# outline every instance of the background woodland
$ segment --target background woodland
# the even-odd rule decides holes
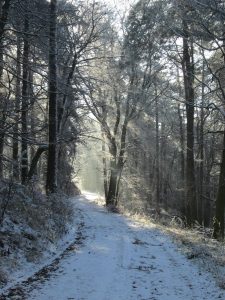
[[[101,152],[101,179],[107,206],[115,207],[119,206],[132,211],[159,215],[165,210],[178,217],[188,226],[197,224],[213,228],[213,236],[218,239],[224,238],[225,170],[225,129],[224,125],[225,111],[225,0],[139,0],[123,16],[104,3],[92,1],[5,0],[0,2],[0,175],[1,181],[0,224],[2,224],[14,192],[21,187],[33,192],[38,190],[49,197],[56,194],[73,195],[79,192],[74,182],[79,176],[78,167],[81,160],[76,146],[94,138]]]

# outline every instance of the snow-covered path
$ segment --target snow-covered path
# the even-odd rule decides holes
[[[77,208],[82,212],[84,224],[83,231],[84,243],[60,261],[59,267],[49,279],[42,283],[38,283],[27,299],[36,300],[73,300],[127,300],[136,299],[145,300],[150,299],[165,300],[188,299],[225,299],[225,293],[216,286],[209,274],[201,274],[197,267],[177,251],[176,247],[167,236],[155,229],[138,224],[120,215],[108,213],[105,209],[94,204],[91,200],[91,195],[75,199]]]

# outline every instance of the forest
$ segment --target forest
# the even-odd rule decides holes
[[[141,0],[134,2],[124,12],[114,9],[112,3],[74,0],[1,0],[0,5],[0,227],[6,219],[7,211],[21,209],[14,200],[21,194],[35,195],[37,208],[41,196],[40,206],[50,200],[51,210],[55,202],[62,201],[58,214],[68,209],[62,199],[81,193],[78,188],[80,156],[78,148],[83,147],[91,140],[98,153],[100,171],[91,170],[99,178],[107,207],[115,210],[122,208],[134,212],[143,212],[147,215],[168,213],[177,217],[185,227],[201,226],[212,229],[212,237],[220,241],[224,239],[225,175],[225,0]],[[87,160],[92,153],[85,149],[82,160]],[[26,212],[30,209],[26,202]]]
[[[141,214],[150,219],[171,218],[186,230],[197,228],[209,230],[210,237],[221,243],[224,239],[225,209],[225,0],[149,0],[125,1],[126,6],[115,5],[116,1],[72,0],[0,0],[0,259],[7,260],[17,247],[28,247],[26,259],[35,260],[44,246],[37,243],[36,248],[27,244],[39,239],[52,244],[66,233],[68,224],[73,220],[70,198],[82,194],[82,188],[89,189],[97,182],[97,192],[103,196],[106,209],[113,212],[127,211],[133,214]],[[3,272],[0,276],[0,285],[7,281]]]

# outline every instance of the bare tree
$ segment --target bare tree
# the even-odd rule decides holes
[[[46,189],[47,193],[52,193],[56,192],[57,188],[57,56],[56,49],[57,51],[56,40],[56,35],[57,13],[57,0],[51,0],[49,7],[50,18],[49,25],[49,92],[48,90],[49,98],[49,118],[48,135],[49,139],[48,150],[47,176],[46,183]]]

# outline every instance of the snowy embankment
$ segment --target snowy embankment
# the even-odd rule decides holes
[[[40,275],[37,280],[31,280],[17,287],[21,296],[12,299],[48,300],[52,299],[103,300],[155,299],[159,300],[194,299],[225,299],[225,292],[216,286],[211,274],[201,272],[195,264],[179,252],[169,237],[158,230],[152,225],[144,225],[120,215],[109,213],[102,207],[95,204],[93,195],[89,194],[74,199],[74,204],[82,222],[82,226],[73,246],[57,262],[57,267],[52,271]],[[10,299],[5,296],[0,299]]]
[[[48,198],[37,189],[33,189],[9,182],[0,181],[0,209],[2,218],[0,224],[0,294],[4,291],[15,285],[15,283],[20,282],[32,276],[42,268],[48,265],[62,253],[74,239],[77,230],[80,213],[74,212],[72,200],[68,199],[64,194],[58,194]]]

